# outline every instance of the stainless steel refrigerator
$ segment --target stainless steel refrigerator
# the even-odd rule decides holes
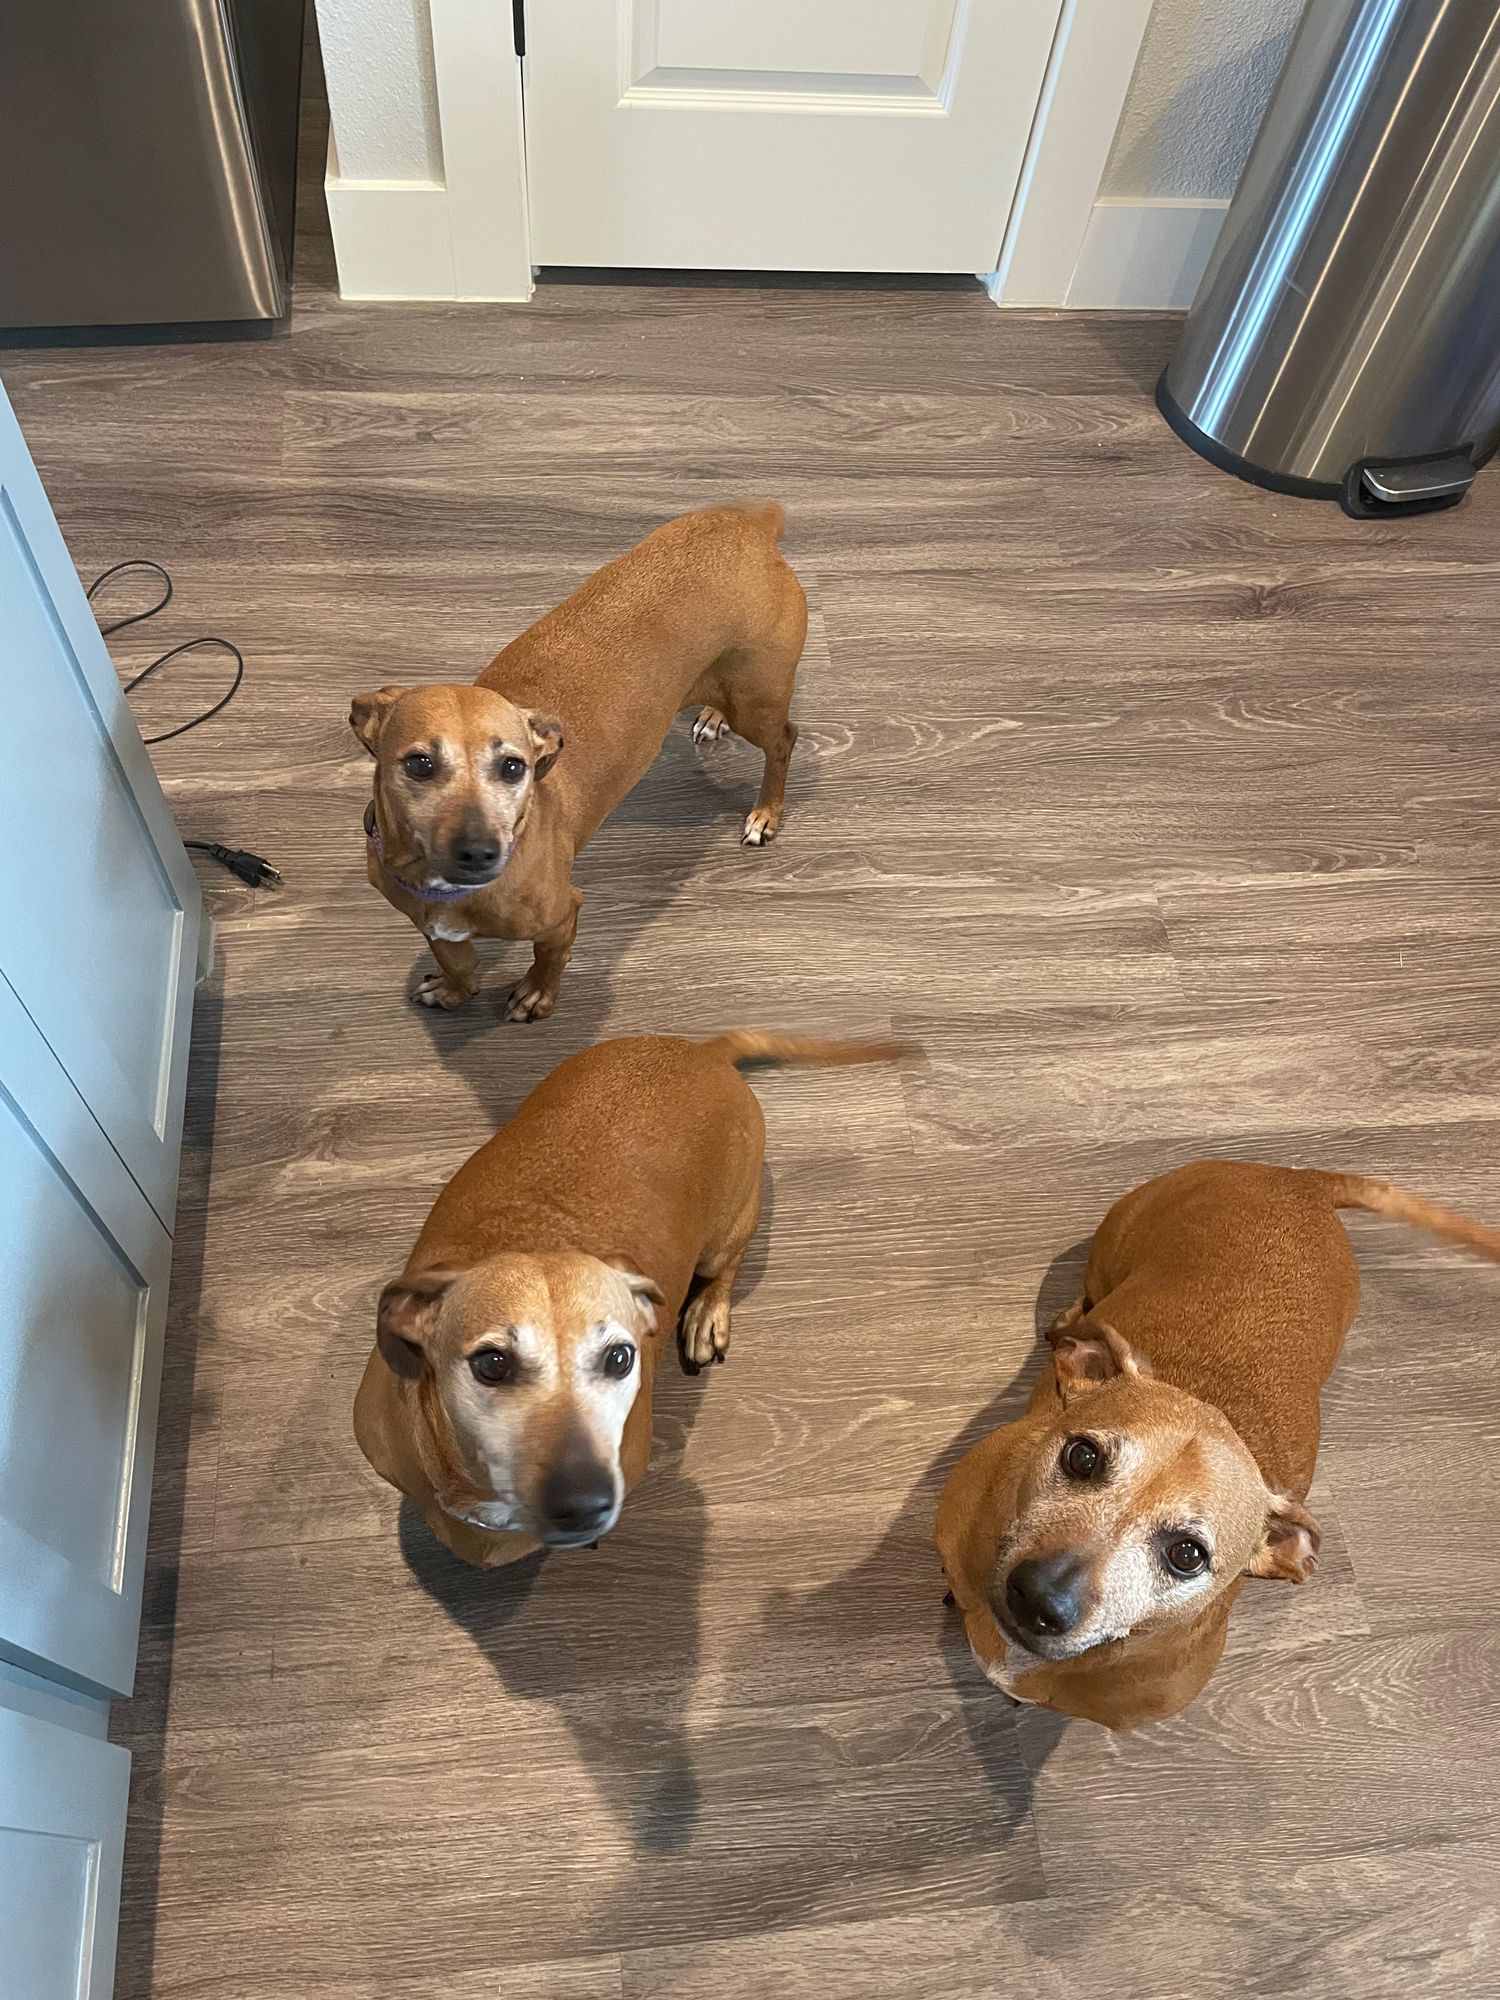
[[[0,7],[0,338],[225,334],[272,331],[287,318],[295,196],[298,104],[305,0],[4,0]]]

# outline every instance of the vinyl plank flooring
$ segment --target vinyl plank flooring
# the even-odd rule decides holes
[[[964,1704],[951,1691],[682,1714],[675,1694],[569,1713],[537,1686],[538,1715],[511,1729],[432,1742],[379,1740],[337,1752],[280,1756],[270,1749],[180,1769],[172,1779],[157,1940],[180,1962],[183,1991],[221,1991],[228,1946],[255,1906],[279,1911],[257,1954],[259,1978],[299,1993],[355,1934],[372,1962],[390,1952],[390,1971],[468,1972],[481,1950],[502,1962],[521,1937],[536,1961],[605,1952],[624,1927],[639,1942],[672,1943],[758,1931],[773,1911],[783,1920],[821,1922],[897,1908],[931,1912],[1040,1893],[1043,1884],[1025,1804],[1027,1780],[1007,1748],[1015,1725],[991,1703]],[[1008,1776],[954,1801],[952,1779],[978,1756],[1006,1762]],[[486,1798],[483,1830],[473,1826],[473,1800]],[[272,1814],[281,1837],[266,1841]]]
[[[528,307],[343,305],[309,188],[293,333],[277,343],[13,354],[3,372],[82,574],[137,553],[169,562],[179,593],[167,614],[113,642],[122,673],[201,631],[245,647],[246,685],[225,716],[153,753],[182,831],[266,853],[287,879],[269,896],[205,871],[220,957],[199,1005],[138,1698],[114,1722],[136,1756],[119,2000],[613,2000],[1097,1991],[1108,2000],[1477,1994],[1494,1958],[1496,1620],[1494,1272],[1389,1224],[1354,1218],[1365,1305],[1326,1398],[1318,1580],[1244,1592],[1221,1673],[1187,1716],[1123,1740],[1004,1704],[972,1668],[929,1545],[934,1496],[959,1452],[1024,1398],[1043,1322],[1076,1290],[1084,1238],[1129,1185],[1204,1152],[1363,1168],[1499,1218],[1495,633],[1500,480],[1439,520],[1364,525],[1234,484],[1183,452],[1150,407],[1172,321],[1003,315],[966,285],[547,283]],[[603,1549],[493,1578],[459,1571],[358,1457],[348,1419],[380,1284],[400,1262],[441,1182],[559,1059],[602,1035],[738,1025],[913,1036],[927,1053],[893,1068],[758,1077],[769,1130],[766,1220],[741,1284],[730,1365],[695,1382],[663,1367],[653,1470]],[[813,609],[784,837],[763,855],[737,846],[757,760],[739,744],[696,755],[683,728],[581,862],[581,942],[552,1022],[508,1030],[497,1006],[525,953],[494,948],[475,1008],[434,1021],[404,998],[420,946],[362,879],[368,763],[346,728],[350,695],[381,683],[467,676],[599,563],[686,506],[774,493]],[[147,729],[179,721],[223,687],[223,662],[204,658],[133,698]]]
[[[1477,2000],[1489,1990],[1500,1925],[1487,1892],[1500,1856],[1494,1841],[1464,1841],[1326,1861],[1298,1858],[1277,1875],[1275,1891],[1254,1872],[1242,1878],[1190,1867],[1174,1871],[1169,1885],[1118,1893],[1075,1879],[1041,1902],[961,1914],[940,1929],[898,1917],[625,1956],[622,2000],[714,2000],[725,1992],[774,1993],[784,2000],[892,2000],[940,1992],[956,2000],[984,2000],[1015,1989],[1049,2000],[1086,1990],[1124,2000],[1241,2000],[1247,1995],[1336,2000],[1353,1991],[1382,2000]]]
[[[621,2000],[621,1967],[614,1955],[527,1963],[494,1956],[477,1942],[473,1966],[462,1970],[391,1972],[392,1952],[370,1953],[365,1969],[335,1972],[328,1978],[318,1976],[297,1986],[297,2000]],[[247,1953],[243,1969],[221,1990],[224,2000],[286,2000],[287,1988],[279,1973],[264,1977],[253,1953]],[[425,1941],[417,1938],[411,1951],[400,1954],[413,1969],[427,1956]],[[195,1993],[204,1989],[194,1985],[185,1990]]]
[[[1102,1742],[1094,1731],[1054,1731],[1043,1713],[1022,1716],[1021,1742],[1037,1744],[1038,1770],[1032,1804],[1050,1889],[1067,1880],[1157,1884],[1181,1869],[1205,1868],[1230,1880],[1275,1877],[1305,1861],[1386,1851],[1397,1827],[1401,1842],[1438,1845],[1453,1840],[1493,1840],[1498,1832],[1493,1723],[1500,1658],[1493,1633],[1432,1624],[1415,1633],[1322,1639],[1317,1645],[1229,1657],[1200,1700],[1182,1717]]]
[[[1232,1156],[1257,1157],[1256,1135],[1285,1132],[1291,1111],[1311,1135],[1395,1127],[1487,1125],[1500,1112],[1500,1067],[1487,1033],[1494,990],[1467,976],[1463,985],[1366,984],[1354,1016],[1316,992],[1289,997],[1224,994],[1205,1004],[1169,994],[1114,1000],[1104,993],[1065,1007],[1012,1008],[952,1017],[896,1013],[896,1027],[922,1044],[929,1057],[912,1122],[918,1153],[930,1157],[1072,1136],[1106,1144],[1148,1134],[1177,1152],[1185,1141]],[[1488,1178],[1460,1139],[1442,1182],[1426,1191],[1454,1205],[1485,1196]],[[1027,1090],[1019,1102],[975,1091],[974,1074],[993,1062],[1025,1067]],[[1309,1152],[1285,1163],[1380,1171],[1380,1162],[1338,1141],[1337,1154]],[[1492,1274],[1479,1269],[1474,1282],[1485,1287]]]

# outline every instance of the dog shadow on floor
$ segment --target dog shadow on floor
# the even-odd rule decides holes
[[[498,1122],[560,1061],[610,1032],[618,968],[639,955],[634,949],[678,903],[690,898],[711,854],[720,870],[739,864],[748,875],[773,865],[776,851],[740,848],[738,830],[757,793],[763,762],[760,752],[736,738],[700,751],[691,743],[691,712],[678,717],[653,765],[578,858],[572,876],[584,898],[574,958],[564,976],[556,1014],[541,1024],[512,1024],[502,1019],[506,996],[532,963],[529,942],[480,942],[482,989],[467,1005],[450,1013],[414,1005],[441,1061],[461,1074],[488,1115]],[[794,834],[819,781],[819,761],[806,751],[793,757],[787,786],[787,817]],[[433,968],[425,947],[413,964],[408,988]],[[670,993],[654,1029],[667,1033],[676,1026]],[[647,865],[632,867],[644,845]],[[725,847],[729,828],[737,844]]]
[[[717,1391],[725,1371],[711,1368],[692,1378],[681,1369],[674,1337],[657,1364],[653,1406],[654,1452],[647,1476],[625,1502],[620,1523],[594,1550],[534,1554],[507,1568],[485,1572],[466,1566],[433,1538],[410,1501],[401,1503],[398,1533],[402,1556],[415,1582],[468,1635],[507,1693],[519,1702],[550,1702],[569,1729],[579,1755],[616,1821],[643,1855],[670,1856],[689,1844],[700,1813],[699,1787],[686,1721],[701,1651],[700,1591],[707,1539],[707,1510],[702,1493],[681,1467],[703,1396]],[[772,1190],[768,1168],[763,1172],[763,1220],[743,1265],[734,1305],[741,1309],[763,1277],[771,1234]]]
[[[788,1589],[768,1601],[759,1643],[834,1658],[870,1627],[871,1607],[887,1606],[894,1620],[924,1615],[928,1601],[936,1648],[968,1736],[974,1764],[992,1796],[993,1812],[976,1818],[976,1840],[990,1850],[1027,1826],[1034,1783],[1068,1725],[1067,1719],[1049,1710],[1013,1703],[984,1679],[969,1650],[957,1611],[944,1606],[945,1583],[930,1535],[939,1495],[956,1462],[983,1437],[1021,1416],[1049,1353],[1042,1337],[1061,1309],[1080,1295],[1089,1245],[1087,1238],[1056,1257],[1042,1280],[1034,1310],[1037,1339],[1009,1384],[933,1457],[872,1553],[830,1585],[802,1594]],[[882,1661],[871,1659],[872,1688],[877,1684]]]
[[[159,1888],[167,1798],[163,1775],[178,1630],[178,1592],[189,1510],[188,1467],[191,1433],[200,1423],[212,1434],[217,1412],[203,1385],[206,1346],[202,1307],[224,1009],[224,949],[218,966],[195,1000],[182,1160],[152,1488],[152,1506],[143,1593],[140,1662],[133,1699],[111,1713],[111,1738],[133,1752],[115,1991],[118,2000],[144,2000],[152,1992]]]

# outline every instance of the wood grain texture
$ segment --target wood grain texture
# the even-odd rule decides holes
[[[1500,474],[1439,520],[1369,525],[1236,486],[1183,452],[1149,407],[1170,323],[1006,317],[964,287],[549,284],[527,308],[341,306],[309,207],[292,337],[268,344],[12,355],[5,378],[83,573],[138,552],[169,562],[179,595],[165,621],[115,641],[122,669],[208,628],[242,642],[250,673],[228,715],[156,753],[182,831],[266,852],[287,877],[273,897],[206,874],[221,953],[199,1006],[139,1697],[115,1721],[137,1756],[120,2000],[637,2000],[1096,1992],[1112,2000],[1468,1996],[1492,1985],[1500,1830],[1497,1274],[1370,1218],[1354,1219],[1366,1303],[1326,1402],[1323,1572],[1307,1590],[1249,1589],[1221,1673],[1188,1715],[1125,1740],[1005,1705],[980,1682],[942,1601],[929,1518],[946,1467],[1024,1395],[1038,1325],[1076,1290],[1084,1238],[1123,1188],[1204,1151],[1370,1170],[1500,1217],[1500,857],[1493,674]],[[655,1467],[603,1548],[490,1578],[458,1570],[400,1510],[354,1449],[348,1414],[374,1311],[443,1178],[558,1059],[604,1033],[746,1024],[919,1037],[925,1066],[759,1078],[769,1126],[767,1219],[745,1267],[731,1364],[694,1382],[663,1373]],[[402,998],[417,940],[366,887],[358,825],[370,772],[343,719],[361,687],[475,673],[502,642],[665,515],[738,494],[781,496],[813,613],[784,838],[762,855],[736,844],[759,760],[737,743],[696,756],[683,729],[581,862],[581,939],[556,1018],[529,1030],[498,1025],[505,952],[467,1015],[423,1017]],[[148,726],[180,720],[221,683],[197,667],[136,697]]]

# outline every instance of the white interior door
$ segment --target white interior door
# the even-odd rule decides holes
[[[997,263],[1063,0],[526,0],[525,128],[533,261],[539,265],[883,272],[986,272]]]
[[[0,1657],[35,1673],[58,1676],[105,1696],[130,1692],[136,1654],[171,1244],[161,1222],[108,1142],[7,981],[0,977],[0,1382]]]
[[[0,847],[0,971],[9,981],[162,1219],[172,1219],[200,905],[197,883],[9,404],[0,390],[0,685],[11,743],[1,794],[14,836]]]

